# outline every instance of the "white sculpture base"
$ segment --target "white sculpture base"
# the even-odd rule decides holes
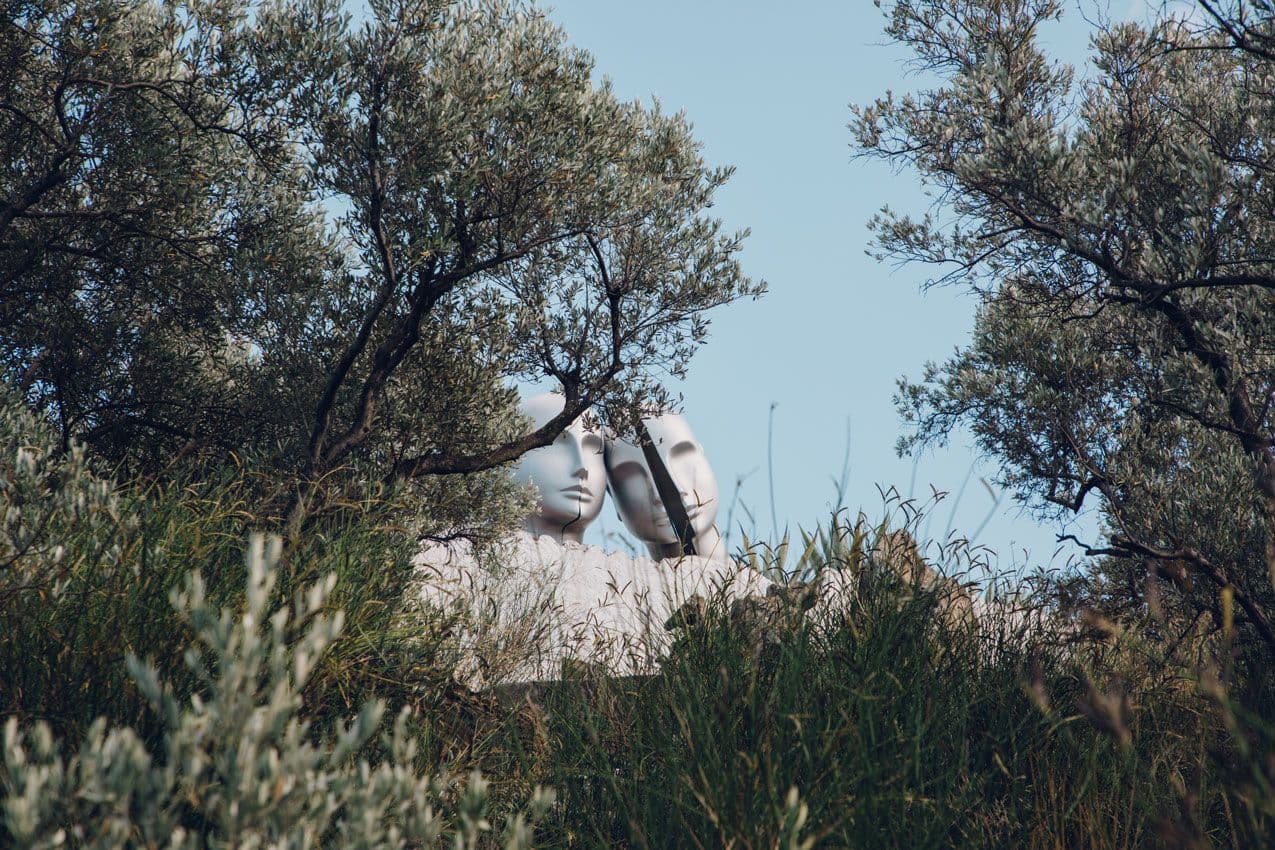
[[[466,544],[428,546],[417,557],[422,602],[457,615],[459,658],[456,680],[476,690],[498,685],[560,679],[564,663],[573,660],[599,666],[611,675],[648,675],[656,672],[672,641],[665,624],[680,606],[695,596],[726,602],[749,596],[764,596],[772,583],[758,572],[727,560],[690,557],[657,561],[573,543],[561,544],[548,537],[520,533],[479,559]]]

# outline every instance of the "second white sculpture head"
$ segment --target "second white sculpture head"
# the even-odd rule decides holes
[[[561,542],[581,542],[585,528],[599,515],[604,500],[606,475],[603,454],[603,438],[596,428],[587,426],[582,416],[572,422],[550,445],[527,452],[512,470],[515,480],[524,485],[534,485],[538,492],[537,511],[525,521],[527,530],[536,535],[547,535]],[[526,400],[520,405],[521,411],[532,420],[534,428],[540,428],[564,409],[565,400],[559,393],[545,393]]]
[[[680,414],[665,413],[643,421],[657,453],[668,471],[684,505],[694,539],[695,552],[700,556],[726,558],[723,544],[715,526],[720,498],[717,481],[701,445],[696,439],[688,423]],[[642,448],[633,442],[612,437],[607,440],[605,457],[609,488],[620,518],[630,532],[645,543],[653,558],[679,557],[682,550]]]

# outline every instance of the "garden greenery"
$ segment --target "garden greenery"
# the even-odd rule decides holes
[[[861,151],[911,166],[942,191],[940,217],[877,219],[882,256],[947,263],[980,301],[972,344],[900,392],[911,448],[967,423],[1033,505],[1074,511],[1097,497],[1108,522],[1086,571],[987,577],[988,562],[965,540],[917,541],[923,509],[892,497],[883,522],[839,512],[795,545],[746,541],[738,560],[788,586],[772,597],[674,619],[672,647],[656,675],[619,679],[573,664],[558,682],[474,691],[459,682],[468,612],[423,606],[413,557],[426,537],[499,538],[527,505],[499,467],[546,440],[592,402],[615,425],[663,394],[652,374],[681,371],[704,335],[707,310],[761,290],[736,264],[740,241],[706,212],[729,172],[705,165],[684,117],[619,99],[534,5],[502,0],[374,0],[357,23],[332,0],[0,3],[0,642],[0,845],[20,847],[384,847],[1089,848],[1261,846],[1275,830],[1275,710],[1271,348],[1270,115],[1275,39],[1267,3],[1203,4],[1203,20],[1107,26],[1093,40],[1094,76],[1082,82],[1038,48],[1039,29],[1061,11],[1051,0],[901,0],[888,6],[888,32],[936,76],[934,89],[861,107],[853,124]],[[506,379],[555,377],[568,400],[562,418],[528,433]]]
[[[889,37],[911,51],[916,67],[934,73],[935,85],[915,94],[886,96],[857,109],[852,127],[860,155],[910,167],[940,194],[939,206],[919,218],[887,209],[873,221],[879,258],[934,264],[941,282],[966,285],[978,301],[972,342],[944,364],[930,364],[919,381],[902,381],[896,402],[912,430],[899,441],[902,451],[940,442],[959,424],[971,428],[981,448],[1000,462],[1002,483],[1045,516],[1060,516],[1097,505],[1104,520],[1102,539],[1081,542],[1095,559],[1086,594],[1126,617],[1145,613],[1148,592],[1189,617],[1217,610],[1219,592],[1234,594],[1245,648],[1264,643],[1253,663],[1266,664],[1275,647],[1275,366],[1271,361],[1275,291],[1272,167],[1273,34],[1269,3],[1201,4],[1204,23],[1171,14],[1147,26],[1112,22],[1094,29],[1087,67],[1076,69],[1046,54],[1042,31],[1064,12],[1058,0],[902,0],[887,6]]]

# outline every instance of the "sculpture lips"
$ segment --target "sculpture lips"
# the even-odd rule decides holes
[[[593,495],[591,491],[583,485],[576,484],[570,487],[563,488],[562,493],[578,495],[582,499],[591,499]]]

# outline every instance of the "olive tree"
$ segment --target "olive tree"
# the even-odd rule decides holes
[[[680,374],[706,334],[707,310],[764,288],[743,275],[737,259],[743,233],[727,233],[708,210],[730,171],[705,164],[685,116],[616,97],[606,81],[595,81],[593,61],[531,4],[504,0],[374,2],[356,19],[334,0],[279,0],[257,4],[215,0],[178,4],[17,4],[4,34],[11,79],[5,143],[18,150],[1,190],[13,223],[0,237],[7,295],[1,331],[9,377],[72,436],[121,459],[153,447],[153,466],[195,445],[250,452],[299,482],[291,509],[296,517],[325,480],[408,482],[462,508],[501,486],[483,474],[550,440],[586,409],[616,424],[632,423],[642,406],[667,400],[658,377]],[[562,414],[532,432],[517,415],[511,383],[518,379],[554,379],[567,399]],[[103,217],[115,228],[101,241],[121,255],[92,256]],[[85,102],[66,108],[67,91]]]
[[[262,325],[271,322],[275,303],[296,289],[318,285],[322,242],[287,141],[286,125],[255,78],[248,49],[252,33],[242,3],[68,2],[5,0],[0,21],[0,359],[6,378],[58,427],[64,449],[75,437],[114,462],[144,469],[204,443],[240,448],[251,427],[240,427],[250,409],[236,380],[245,369],[244,347]]]
[[[289,373],[314,375],[304,466],[307,476],[320,476],[352,456],[376,456],[387,478],[471,472],[502,464],[552,440],[571,420],[602,400],[604,417],[661,396],[652,370],[680,373],[705,331],[705,310],[761,289],[742,276],[736,257],[741,235],[724,233],[706,211],[729,171],[706,166],[683,116],[618,100],[607,83],[592,82],[593,61],[537,10],[519,3],[373,2],[370,19],[353,27],[336,2],[314,0],[262,10],[263,66],[288,91],[315,189],[339,215],[332,226],[351,250],[346,283],[330,292],[341,304],[320,300],[309,305],[305,335],[279,351],[296,360]],[[491,381],[516,377],[556,379],[567,401],[562,413],[531,434],[492,415],[507,399]]]
[[[1149,26],[1112,22],[1093,31],[1086,75],[1046,55],[1039,43],[1041,26],[1063,13],[1057,0],[904,0],[888,7],[888,34],[913,51],[916,65],[938,80],[930,89],[857,107],[852,125],[861,154],[914,168],[937,193],[934,208],[919,218],[886,210],[873,221],[880,258],[931,263],[942,269],[935,281],[965,284],[979,301],[973,341],[946,363],[929,366],[920,382],[901,381],[898,405],[914,429],[900,444],[904,451],[942,440],[959,424],[969,425],[983,449],[1000,461],[1002,480],[1047,514],[1078,511],[1096,500],[1105,516],[1104,541],[1085,541],[1103,593],[1141,604],[1147,569],[1160,578],[1154,587],[1192,611],[1219,610],[1219,600],[1235,599],[1248,636],[1275,649],[1275,422],[1275,221],[1270,179],[1275,161],[1275,64],[1253,45],[1267,44],[1271,25],[1219,9],[1210,27],[1166,16]],[[1218,20],[1242,21],[1232,33],[1215,25]]]

